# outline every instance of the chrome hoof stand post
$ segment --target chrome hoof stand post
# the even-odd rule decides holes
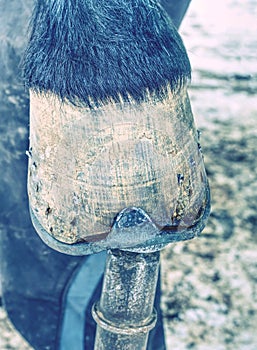
[[[146,349],[149,331],[154,328],[157,319],[157,315],[153,306],[154,302],[159,269],[160,253],[158,250],[161,246],[142,247],[133,248],[131,247],[126,250],[112,249],[108,250],[102,293],[100,301],[94,304],[92,310],[93,317],[97,324],[97,329],[95,341],[95,350],[108,349],[123,349],[140,350]],[[146,238],[154,235],[157,231],[156,226],[142,209],[134,208],[127,208],[118,215],[110,235],[119,240],[122,245],[128,245],[129,239],[139,242]],[[157,251],[151,251],[157,249]]]
[[[154,328],[157,319],[157,315],[153,306],[158,275],[159,267],[159,252],[149,253],[137,253],[118,250],[108,250],[105,274],[102,293],[100,301],[93,306],[92,313],[93,317],[97,323],[97,329],[95,341],[95,350],[108,349],[126,349],[137,350],[146,349],[149,331]]]

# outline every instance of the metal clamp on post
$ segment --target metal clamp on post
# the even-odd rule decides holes
[[[118,325],[116,325],[114,323],[110,323],[108,320],[103,317],[103,314],[99,308],[99,307],[98,303],[95,303],[92,309],[92,314],[94,319],[99,326],[100,327],[104,330],[112,333],[129,336],[143,333],[147,333],[147,334],[155,327],[157,319],[157,313],[155,309],[153,309],[152,316],[147,319],[142,321],[142,323],[136,324],[135,325],[129,324],[128,326],[124,325],[120,325],[120,321]]]

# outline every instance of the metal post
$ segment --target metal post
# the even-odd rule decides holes
[[[151,253],[137,253],[119,250],[110,250],[107,256],[105,274],[100,302],[95,304],[92,309],[92,313],[93,317],[97,323],[97,329],[95,343],[95,350],[105,350],[109,349],[122,350],[142,350],[146,349],[149,331],[155,326],[157,318],[156,312],[153,307],[158,276],[160,255],[159,251]]]

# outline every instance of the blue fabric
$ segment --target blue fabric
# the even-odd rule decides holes
[[[87,309],[90,303],[90,301],[100,281],[101,281],[104,270],[106,254],[105,252],[102,253],[92,255],[84,259],[78,270],[73,278],[72,284],[70,284],[69,289],[66,294],[64,302],[64,309],[63,322],[60,337],[60,350],[69,350],[73,349],[80,350],[85,350],[84,343],[84,337],[87,336],[93,345],[93,338],[94,334],[88,334],[87,329],[85,329],[85,335],[84,330],[87,319]]]
[[[179,27],[188,8],[191,1],[191,0],[165,0],[160,0],[160,2],[163,7],[166,11],[172,20],[173,24],[177,27],[175,28],[179,28]]]

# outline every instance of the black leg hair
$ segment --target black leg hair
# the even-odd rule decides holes
[[[108,101],[133,100],[139,102],[148,98],[149,94],[157,98],[162,98],[168,87],[175,89],[183,85],[186,80],[190,78],[191,68],[182,40],[165,12],[156,0],[37,0],[31,24],[31,35],[24,59],[24,75],[26,86],[39,92],[51,92],[58,95],[62,99],[67,99],[73,103],[79,102],[91,107]]]

